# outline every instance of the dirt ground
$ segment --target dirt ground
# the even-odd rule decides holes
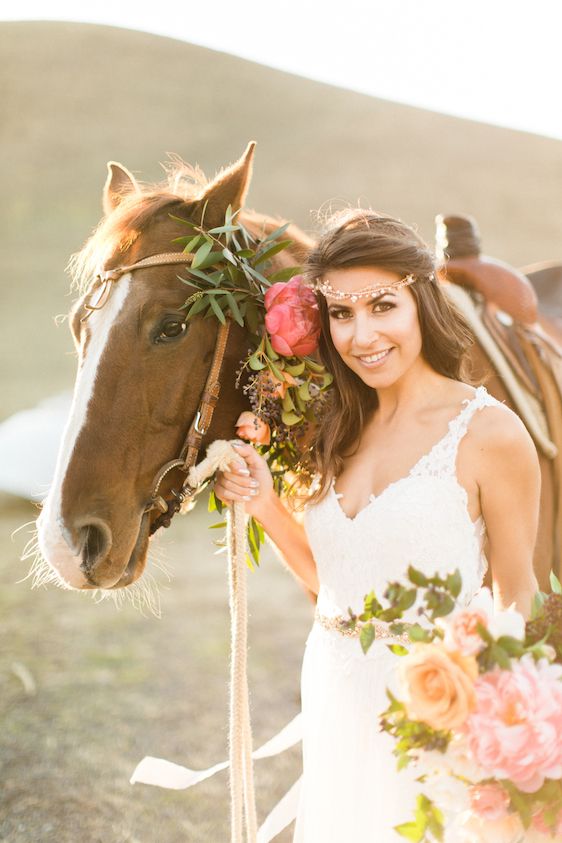
[[[128,783],[134,767],[147,753],[200,769],[226,758],[229,627],[225,555],[214,555],[213,541],[220,532],[206,529],[217,517],[206,514],[203,500],[189,516],[179,519],[159,541],[155,556],[174,575],[170,583],[160,569],[153,571],[161,586],[161,619],[126,604],[119,608],[107,600],[97,604],[88,596],[51,587],[32,590],[29,581],[22,581],[30,564],[19,560],[26,537],[24,530],[11,538],[11,532],[37,514],[33,507],[10,498],[0,499],[0,610],[2,618],[0,645],[0,770],[3,791],[0,804],[0,840],[9,843],[222,843],[228,840],[228,779],[225,771],[190,791],[171,791]],[[260,569],[249,575],[250,625],[249,666],[255,746],[261,744],[293,717],[299,709],[299,671],[305,639],[313,610],[303,592],[271,552],[265,552]],[[256,762],[259,821],[300,774],[300,747],[277,758]],[[289,843],[291,828],[277,839]]]

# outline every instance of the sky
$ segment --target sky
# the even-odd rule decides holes
[[[112,25],[152,32],[223,51],[286,71],[376,96],[428,109],[562,139],[562,2],[557,0],[361,0],[285,0],[281,3],[261,0],[184,0],[180,3],[162,0],[154,4],[139,0],[79,0],[0,0],[0,20],[70,20]]]

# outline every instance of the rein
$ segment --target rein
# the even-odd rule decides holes
[[[252,758],[252,744],[247,673],[247,623],[246,570],[246,517],[243,504],[236,503],[228,507],[229,587],[231,626],[230,716],[229,736],[231,808],[231,843],[243,843],[243,829],[245,825],[248,843],[257,843],[257,827]],[[167,527],[186,499],[191,499],[207,478],[213,475],[217,468],[225,469],[236,454],[228,442],[214,442],[206,459],[196,466],[203,438],[209,430],[220,393],[220,374],[228,339],[231,321],[228,317],[219,327],[212,361],[194,418],[191,423],[178,458],[165,463],[156,475],[145,514],[157,509],[161,513],[150,526],[150,536],[161,527]],[[94,310],[100,310],[108,300],[113,286],[123,275],[138,269],[159,266],[190,263],[193,256],[187,253],[163,253],[150,256],[130,265],[102,271],[97,276],[101,284],[84,306],[87,312],[82,321],[88,318]],[[172,490],[173,500],[167,501],[158,493],[165,475],[176,469],[185,474],[186,478],[179,491]]]
[[[192,421],[178,457],[164,464],[157,473],[153,482],[150,499],[145,509],[145,514],[155,509],[160,511],[160,515],[154,520],[150,527],[151,536],[161,527],[169,527],[173,517],[181,508],[186,499],[193,497],[197,488],[186,479],[180,490],[170,490],[173,496],[171,500],[166,500],[159,492],[162,481],[167,474],[176,469],[187,475],[196,462],[203,438],[209,430],[220,393],[220,373],[229,335],[230,322],[227,318],[225,325],[220,323],[212,361],[203,390],[200,396],[198,408]],[[84,307],[87,312],[81,321],[86,321],[94,311],[102,309],[111,294],[113,286],[122,276],[135,270],[158,266],[188,264],[192,262],[192,253],[157,253],[128,265],[100,271],[96,277],[101,282],[99,289],[94,292]]]

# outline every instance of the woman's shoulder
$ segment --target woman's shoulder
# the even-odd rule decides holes
[[[474,391],[474,398],[478,410],[471,419],[469,431],[474,458],[482,457],[489,471],[500,462],[505,467],[506,461],[523,459],[534,463],[538,461],[535,445],[521,418],[505,404],[491,396],[483,386]]]

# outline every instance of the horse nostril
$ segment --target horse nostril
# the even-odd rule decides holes
[[[97,520],[81,526],[80,533],[81,554],[82,558],[81,568],[88,575],[97,564],[107,556],[111,545],[111,534],[109,529],[102,520]]]

